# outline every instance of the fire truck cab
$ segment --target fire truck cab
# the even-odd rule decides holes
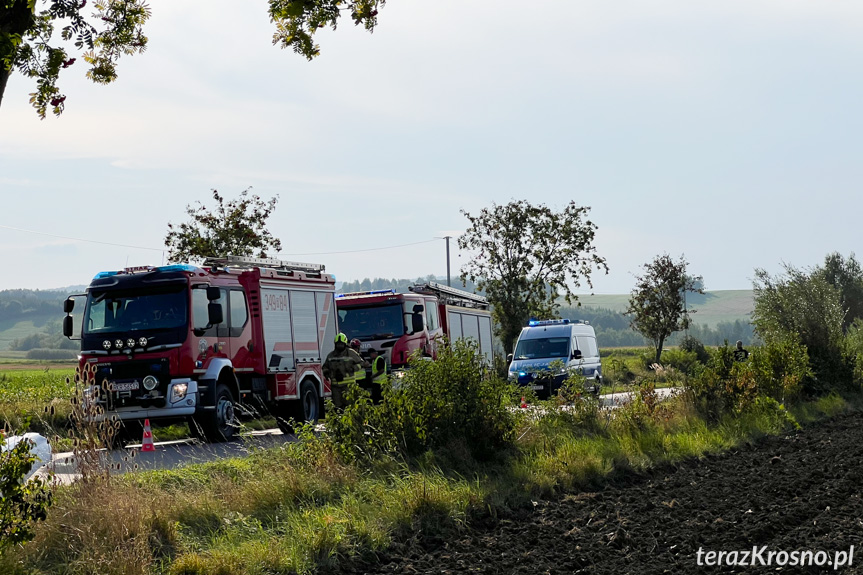
[[[268,259],[231,256],[209,259],[200,266],[186,264],[133,268],[96,274],[85,294],[66,300],[63,333],[70,338],[79,320],[81,341],[80,364],[82,373],[94,374],[85,384],[84,399],[101,407],[99,417],[129,420],[189,418],[191,428],[209,441],[229,440],[237,429],[237,409],[254,413],[273,412],[282,430],[289,430],[289,419],[315,422],[322,414],[322,399],[330,395],[329,382],[323,377],[321,365],[332,348],[336,330],[333,275],[324,273],[324,266]],[[72,316],[78,297],[86,299],[79,317]]]
[[[482,355],[491,365],[493,349],[491,317],[487,300],[481,296],[433,282],[411,285],[409,293],[397,293],[393,289],[337,294],[336,299],[340,329],[349,339],[358,338],[361,342],[361,352],[365,357],[370,348],[377,349],[385,358],[389,369],[398,370],[407,366],[408,360],[415,353],[434,360],[445,335],[451,342],[472,337]]]

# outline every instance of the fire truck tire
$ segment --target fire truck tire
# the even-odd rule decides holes
[[[204,440],[211,442],[220,442],[229,441],[233,436],[237,428],[236,404],[232,393],[227,385],[219,384],[216,390],[215,409],[204,411],[201,415],[196,415],[192,424]]]
[[[300,389],[300,398],[296,406],[296,411],[295,420],[316,424],[321,416],[321,404],[316,385],[313,381],[307,379],[302,382]]]
[[[294,433],[295,429],[291,422],[302,423],[306,422],[317,423],[322,413],[321,404],[315,383],[308,379],[301,382],[299,399],[288,402],[280,402],[276,410],[276,419],[279,429],[286,434]]]

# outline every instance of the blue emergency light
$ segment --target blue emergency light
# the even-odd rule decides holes
[[[570,319],[556,319],[554,320],[530,320],[528,326],[530,327],[568,324],[570,323]]]
[[[164,266],[156,268],[157,271],[166,272],[178,271],[189,272],[196,272],[198,268],[190,264],[176,264],[172,265]]]

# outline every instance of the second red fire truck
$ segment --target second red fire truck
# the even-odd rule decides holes
[[[350,339],[360,339],[363,356],[372,348],[377,349],[386,359],[391,369],[405,368],[412,354],[419,352],[424,357],[436,358],[438,347],[444,336],[451,342],[461,339],[473,338],[486,362],[491,365],[493,351],[492,324],[488,301],[482,296],[433,282],[410,285],[410,293],[397,293],[393,290],[380,290],[342,294],[336,296],[340,330]]]

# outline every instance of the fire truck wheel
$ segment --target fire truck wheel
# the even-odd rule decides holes
[[[284,434],[290,434],[295,432],[294,426],[290,425],[292,421],[300,424],[306,422],[317,423],[321,415],[321,404],[314,381],[306,380],[301,383],[299,399],[288,402],[279,402],[275,410],[277,425]]]
[[[320,401],[317,389],[314,383],[308,379],[302,382],[300,390],[300,399],[297,406],[295,418],[301,421],[316,424],[321,416]]]
[[[196,417],[194,422],[206,440],[212,442],[221,442],[230,440],[233,436],[237,427],[236,414],[236,408],[233,396],[229,388],[223,384],[219,384],[216,390],[216,401],[215,410],[208,410]]]

